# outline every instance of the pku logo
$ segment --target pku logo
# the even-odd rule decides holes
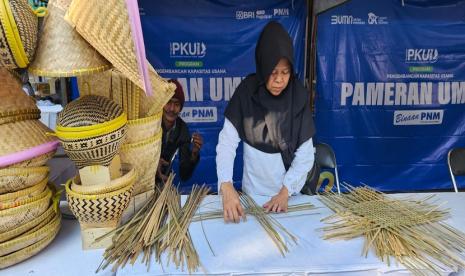
[[[206,54],[207,48],[205,43],[203,42],[171,42],[170,45],[170,56],[173,57],[184,57],[199,58],[203,58]]]
[[[406,49],[405,58],[406,63],[433,63],[437,62],[438,58],[438,50],[436,49]]]

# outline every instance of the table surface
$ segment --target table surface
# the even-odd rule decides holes
[[[367,257],[361,255],[363,237],[346,241],[330,241],[321,239],[323,232],[318,229],[325,225],[319,220],[333,213],[318,200],[318,196],[297,196],[291,198],[289,204],[312,202],[318,209],[293,213],[273,215],[278,221],[298,238],[298,245],[289,244],[290,252],[283,257],[269,237],[254,218],[249,216],[246,222],[225,224],[222,219],[208,220],[190,223],[190,232],[193,242],[202,262],[203,270],[198,271],[197,274],[232,275],[364,275],[408,275],[409,273],[400,265],[387,266],[370,253]],[[19,264],[0,271],[0,275],[93,275],[101,262],[103,250],[82,251],[79,226],[77,221],[63,220],[62,228],[57,237],[50,245],[37,255]],[[128,265],[114,273],[109,268],[96,275],[180,275],[188,273],[166,263],[166,258],[162,265],[153,261],[149,269],[137,260],[136,265]],[[462,212],[465,205],[465,193],[437,193],[434,201],[446,203],[442,207],[450,209],[451,216],[446,222],[465,233],[465,217]],[[205,212],[222,206],[218,196],[208,196],[201,205],[200,211]],[[397,198],[422,198],[431,194],[392,194]],[[258,203],[264,203],[269,198],[261,197],[254,197]]]

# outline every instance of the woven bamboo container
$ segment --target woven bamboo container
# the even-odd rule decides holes
[[[112,99],[111,93],[112,91],[112,74],[113,70],[108,70],[103,72],[82,76],[77,77],[78,84],[79,90],[81,97],[91,95],[103,96]]]
[[[146,182],[141,182],[141,180],[147,180],[152,179],[152,181],[155,181],[155,175],[161,150],[161,143],[162,131],[159,131],[156,135],[150,138],[137,143],[127,144],[122,145],[120,154],[122,162],[125,163],[133,164],[138,174],[138,178],[135,185],[134,190],[134,195],[147,191],[147,187]]]
[[[120,220],[122,214],[128,205],[133,191],[133,183],[130,182],[122,188],[113,192],[95,195],[85,195],[74,192],[71,188],[71,184],[72,180],[69,180],[65,186],[69,208],[79,221],[82,229],[98,227],[116,227]]]
[[[128,185],[133,185],[136,179],[137,175],[135,168],[129,164],[122,164],[123,176],[116,179],[111,180],[110,184],[85,185],[81,185],[76,179],[71,181],[71,190],[79,194],[88,195],[97,195],[101,194],[110,193],[122,189]]]
[[[56,236],[60,228],[60,224],[61,220],[58,215],[58,227],[56,223],[50,225],[53,225],[47,228],[48,231],[42,231],[46,233],[42,233],[40,234],[43,238],[32,244],[13,253],[0,257],[0,269],[5,268],[18,263],[27,259],[35,255],[42,250],[51,243],[51,242]],[[39,236],[39,233],[34,235]]]
[[[50,200],[52,195],[52,191],[47,187],[40,195],[42,196],[37,200],[26,204],[0,211],[0,234],[13,230],[17,227],[22,225],[36,218],[46,211],[50,204]]]
[[[18,191],[34,185],[47,177],[49,169],[46,165],[41,167],[19,168],[8,168],[0,169],[0,194]]]
[[[156,134],[160,132],[161,128],[161,124],[162,112],[149,117],[133,120],[128,120],[128,128],[125,143],[130,144],[140,142],[148,139],[155,136]]]
[[[153,67],[149,63],[149,75],[152,87],[153,96],[149,97],[141,90],[140,103],[140,116],[141,118],[154,115],[162,111],[163,108],[173,95],[176,87],[175,84],[169,82],[158,75]]]
[[[43,193],[48,182],[48,178],[46,177],[38,183],[30,187],[14,192],[0,195],[0,211],[3,210],[20,206],[36,201],[43,197]]]
[[[117,153],[126,133],[126,125],[127,119],[122,109],[114,102],[107,98],[100,96],[90,95],[81,98],[67,105],[58,117],[58,124],[56,130],[56,136],[60,139],[64,150],[71,160],[73,160],[80,169],[86,166],[96,165],[109,166],[113,158]]]
[[[56,149],[53,149],[52,151],[45,153],[27,160],[25,160],[21,162],[15,163],[5,167],[6,168],[28,168],[41,167],[45,165],[50,159],[52,159],[56,152]],[[58,147],[58,142],[57,145]]]
[[[0,8],[0,40],[4,46],[1,50],[2,59],[0,59],[0,67],[3,67],[11,69],[18,68],[26,68],[34,56],[38,35],[38,19],[29,5],[27,0],[17,0],[13,1],[4,1]]]

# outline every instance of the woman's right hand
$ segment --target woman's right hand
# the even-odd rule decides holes
[[[240,201],[239,195],[231,182],[225,182],[221,184],[221,192],[223,200],[223,204],[224,220],[226,222],[232,222],[239,223],[241,218],[245,221],[246,217],[245,218],[245,213],[241,204]]]

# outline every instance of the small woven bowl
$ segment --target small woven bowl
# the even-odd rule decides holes
[[[3,210],[0,211],[0,234],[10,231],[36,218],[42,214],[46,211],[50,204],[50,200],[52,196],[52,192],[48,187],[40,194],[41,196],[38,200],[16,207]]]
[[[46,178],[49,172],[49,167],[45,166],[40,167],[20,168],[8,168],[0,169],[0,194],[18,191],[34,185]]]
[[[122,213],[128,206],[133,190],[133,183],[130,182],[122,188],[113,192],[95,195],[85,195],[74,192],[71,188],[72,178],[65,185],[67,199],[69,207],[72,212],[79,221],[82,227],[116,227],[120,220]]]
[[[0,195],[0,210],[3,210],[23,205],[39,200],[43,196],[42,194],[44,191],[48,181],[48,176],[38,183],[30,187],[14,192]]]
[[[161,128],[161,124],[162,112],[157,114],[149,117],[133,120],[128,120],[128,128],[125,143],[136,143],[150,138],[154,136],[159,132]]]
[[[120,155],[122,162],[132,164],[136,169],[138,176],[134,189],[134,196],[144,191],[145,187],[141,186],[147,184],[139,182],[142,180],[155,179],[155,176],[161,150],[161,143],[162,131],[159,131],[156,135],[150,138],[143,141],[137,143],[127,144],[122,145]]]
[[[111,180],[110,184],[85,185],[81,185],[76,178],[71,182],[71,190],[79,194],[88,195],[96,195],[108,193],[119,190],[123,188],[127,185],[131,185],[135,182],[137,175],[135,168],[129,164],[122,164],[123,176],[117,179]]]

